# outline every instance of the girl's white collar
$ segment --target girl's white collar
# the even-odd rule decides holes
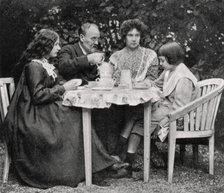
[[[47,71],[48,75],[50,76],[55,80],[57,76],[57,75],[54,70],[55,69],[54,65],[49,63],[47,59],[44,58],[43,60],[35,59],[31,60],[34,62],[36,62],[42,64],[43,68]]]

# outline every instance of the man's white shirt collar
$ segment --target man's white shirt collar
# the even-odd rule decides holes
[[[78,43],[84,55],[87,55],[87,53],[79,41]]]

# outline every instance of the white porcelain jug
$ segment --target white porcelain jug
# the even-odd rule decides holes
[[[98,66],[99,71],[100,75],[101,80],[102,79],[107,78],[112,78],[114,70],[113,64],[112,66],[110,63],[106,62],[102,62],[100,66]]]

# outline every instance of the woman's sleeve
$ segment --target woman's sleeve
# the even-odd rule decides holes
[[[158,63],[158,58],[156,52],[152,51],[151,50],[152,59],[151,57],[149,62],[150,62],[147,72],[146,77],[147,78],[151,80],[154,80],[158,78],[159,64],[158,66],[159,61]]]
[[[44,85],[45,79],[46,77],[47,79],[47,74],[46,74],[44,69],[40,64],[32,62],[25,67],[25,76],[27,84],[32,100],[33,103],[36,104],[49,103],[59,99],[65,91],[64,87],[61,85],[56,85],[50,88],[46,87],[45,83]]]
[[[193,90],[194,88],[193,84],[191,80],[187,78],[182,78],[177,84],[175,91],[174,99],[172,107],[173,107],[173,110],[175,110],[191,102]]]
[[[164,80],[165,71],[163,71],[158,78],[154,81],[154,85],[160,88],[161,90],[163,88]]]

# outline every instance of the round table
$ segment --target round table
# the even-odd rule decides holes
[[[85,163],[85,167],[86,185],[92,185],[92,161],[91,138],[91,109],[96,108],[109,108],[112,104],[121,105],[126,105],[135,106],[139,104],[144,104],[144,181],[147,182],[149,181],[150,157],[150,141],[151,131],[150,133],[151,125],[151,102],[157,101],[160,97],[161,93],[159,89],[154,87],[148,88],[126,89],[115,87],[111,89],[105,88],[92,88],[80,87],[76,90],[66,92],[63,98],[63,105],[68,106],[82,107],[83,126],[84,148]]]

